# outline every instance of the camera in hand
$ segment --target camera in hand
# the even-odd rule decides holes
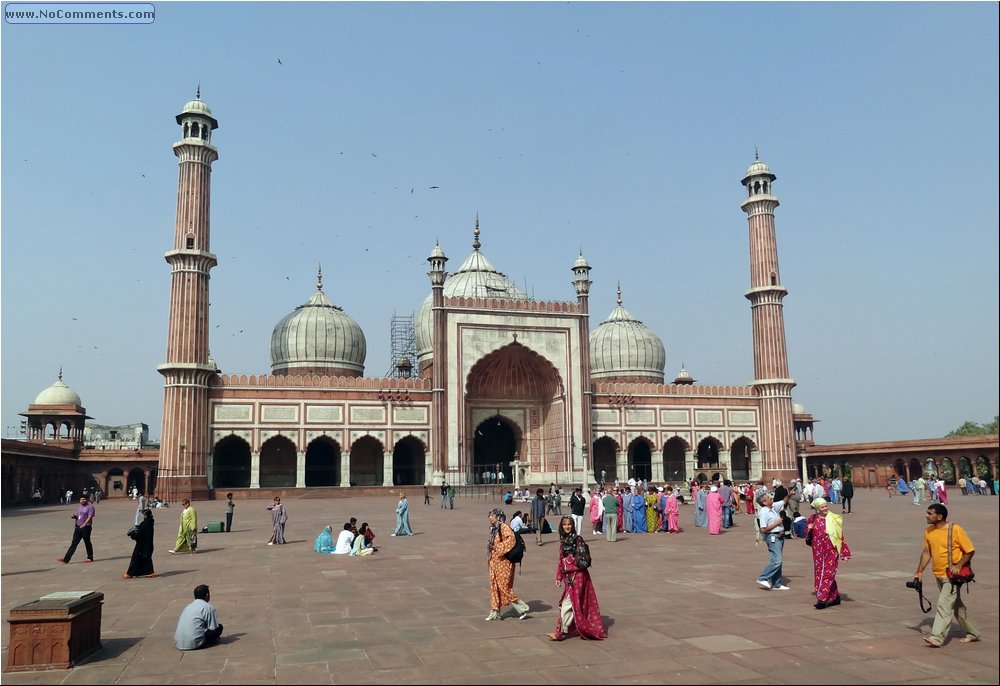
[[[922,589],[922,579],[914,579],[906,582],[905,585],[908,588],[914,589],[920,593]]]

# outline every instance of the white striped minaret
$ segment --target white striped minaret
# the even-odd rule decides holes
[[[765,164],[756,158],[741,181],[747,190],[747,197],[740,206],[749,219],[750,288],[744,296],[751,302],[754,358],[754,387],[760,399],[760,420],[761,434],[758,446],[762,459],[763,479],[781,478],[785,483],[798,476],[792,407],[791,389],[797,384],[789,376],[782,301],[788,291],[781,285],[778,263],[774,211],[779,204],[778,198],[771,193],[775,176]]]
[[[218,150],[210,144],[212,132],[219,127],[209,108],[200,101],[200,88],[196,99],[187,103],[176,119],[182,130],[182,140],[172,146],[179,161],[178,195],[173,248],[164,254],[171,269],[171,289],[166,362],[157,368],[165,380],[165,385],[157,493],[175,500],[186,497],[196,500],[207,498],[209,493],[207,469],[209,449],[209,432],[208,383],[217,368],[209,359],[209,272],[217,263],[216,256],[210,252],[210,186],[211,164],[218,159]]]

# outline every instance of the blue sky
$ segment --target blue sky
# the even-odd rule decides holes
[[[794,398],[818,418],[818,443],[937,437],[967,421],[990,421],[998,409],[998,4],[448,3],[159,3],[151,26],[2,26],[2,210],[2,417],[4,436],[60,369],[97,423],[147,422],[158,438],[170,274],[163,257],[172,240],[178,168],[170,146],[181,136],[173,118],[197,87],[219,121],[212,201],[212,354],[226,373],[268,373],[272,326],[313,293],[317,263],[322,262],[326,293],[362,325],[368,344],[366,375],[382,376],[389,366],[391,316],[415,311],[429,290],[426,258],[437,239],[455,268],[469,255],[476,212],[481,218],[483,251],[500,270],[539,299],[574,300],[570,269],[580,248],[593,266],[592,329],[614,309],[616,281],[621,280],[625,307],[664,339],[669,381],[683,364],[700,383],[746,384],[753,376],[746,219],[740,182],[756,147],[776,175],[778,243]]]

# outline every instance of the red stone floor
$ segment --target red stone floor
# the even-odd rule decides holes
[[[798,539],[786,544],[784,569],[790,592],[768,592],[754,583],[768,556],[764,546],[755,547],[750,517],[738,514],[736,527],[717,537],[693,526],[691,506],[681,508],[682,534],[621,535],[614,545],[590,534],[594,580],[609,633],[608,640],[549,642],[544,635],[554,628],[559,590],[553,582],[557,548],[550,534],[541,548],[531,541],[514,587],[533,610],[528,619],[489,622],[485,551],[491,500],[458,497],[455,511],[424,505],[420,494],[410,503],[414,537],[393,538],[395,497],[285,498],[290,515],[286,546],[266,546],[271,526],[266,500],[237,501],[234,532],[202,535],[198,554],[170,556],[180,509],[157,509],[156,579],[122,580],[133,544],[124,534],[133,521],[134,503],[123,499],[101,502],[95,524],[96,563],[86,564],[82,545],[70,565],[56,563],[70,541],[73,506],[9,508],[2,511],[2,612],[51,592],[77,590],[104,592],[102,650],[74,669],[2,675],[8,684],[118,684],[557,683],[775,683],[998,684],[998,497],[952,495],[950,520],[964,525],[978,548],[974,563],[978,579],[965,599],[983,635],[979,643],[960,644],[957,626],[944,649],[927,648],[919,635],[929,629],[932,616],[920,613],[915,592],[904,586],[918,563],[925,510],[904,497],[886,498],[884,491],[861,491],[855,499],[855,513],[845,517],[845,534],[856,557],[842,566],[838,579],[844,603],[818,612],[813,606],[810,550]],[[225,632],[221,646],[181,653],[171,645],[177,617],[200,583],[208,583]],[[326,522],[338,530],[351,514],[374,526],[380,551],[369,559],[313,554],[313,541]],[[196,502],[200,523],[223,518],[223,501]],[[6,664],[8,630],[1,641]]]

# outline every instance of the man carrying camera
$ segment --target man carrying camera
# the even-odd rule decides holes
[[[908,586],[921,590],[923,573],[928,564],[932,564],[932,572],[936,580],[939,591],[935,618],[930,635],[923,636],[926,643],[934,648],[943,646],[953,616],[966,635],[959,641],[966,644],[979,641],[979,630],[967,615],[967,609],[960,596],[961,585],[967,580],[963,575],[963,568],[967,569],[975,551],[973,544],[962,527],[947,522],[948,508],[941,503],[932,503],[926,510],[927,528],[924,533],[924,547],[912,582]]]

